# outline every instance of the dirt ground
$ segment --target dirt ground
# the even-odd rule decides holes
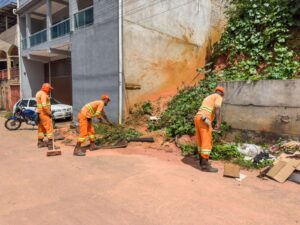
[[[285,225],[300,224],[300,186],[291,182],[280,184],[271,180],[262,180],[257,178],[257,171],[241,171],[248,177],[241,182],[222,176],[223,166],[221,162],[213,163],[221,170],[216,174],[207,174],[198,170],[197,162],[190,158],[184,158],[177,153],[150,148],[145,145],[131,145],[126,149],[87,152],[87,157],[73,157],[72,152],[73,148],[64,146],[62,150],[62,156],[52,157],[46,157],[46,150],[36,149],[36,131],[24,126],[21,130],[12,132],[5,130],[3,124],[5,119],[1,118],[0,123],[0,219],[0,225],[44,225],[48,224],[79,225],[111,225],[115,224],[122,225],[189,225],[210,224],[217,225],[236,224],[241,225],[260,224]]]

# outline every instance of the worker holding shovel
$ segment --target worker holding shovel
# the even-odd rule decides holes
[[[224,94],[224,87],[217,87],[214,94],[209,95],[204,99],[200,108],[194,120],[195,124],[198,150],[200,157],[200,169],[205,172],[218,172],[218,169],[211,166],[208,161],[212,148],[212,132],[213,130],[212,123],[214,120],[215,115],[216,117],[216,124],[214,128],[216,130],[220,129],[221,121],[221,116],[220,111]]]
[[[89,103],[84,106],[80,111],[78,114],[78,118],[80,134],[79,135],[75,149],[73,154],[76,156],[85,156],[85,152],[83,148],[82,147],[82,143],[89,139],[90,143],[90,150],[96,150],[97,148],[94,142],[95,140],[95,132],[94,127],[92,122],[92,118],[96,117],[97,118],[103,118],[108,124],[112,125],[112,124],[107,117],[104,111],[104,107],[110,102],[110,100],[109,96],[105,95],[103,95],[101,99],[102,100],[97,100]]]

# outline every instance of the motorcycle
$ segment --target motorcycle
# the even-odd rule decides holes
[[[38,115],[35,111],[28,109],[23,108],[25,107],[17,107],[17,108],[13,116],[10,117],[6,120],[5,125],[6,129],[11,130],[15,130],[19,129],[24,122],[28,125],[34,126],[38,125]],[[55,129],[55,123],[53,119],[53,126]]]

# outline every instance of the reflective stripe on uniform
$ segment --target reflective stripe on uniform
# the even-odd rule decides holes
[[[211,150],[209,149],[202,149],[201,152],[203,154],[210,154]]]
[[[81,138],[80,136],[77,140],[79,141],[77,142],[83,142],[87,139],[85,138]]]
[[[213,109],[209,107],[205,106],[201,106],[200,109],[200,110],[204,110],[210,113],[212,113]]]
[[[87,107],[92,116],[96,115],[95,114],[94,110],[90,104],[86,104],[85,107]]]
[[[49,133],[48,132],[47,137],[52,137],[53,135],[53,133]]]
[[[97,116],[101,115],[101,112],[100,111],[96,111],[95,116]]]
[[[91,139],[95,139],[95,136],[94,135],[90,135],[89,138]]]
[[[38,133],[38,137],[44,137],[44,133]]]

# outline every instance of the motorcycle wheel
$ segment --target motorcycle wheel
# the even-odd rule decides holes
[[[18,120],[8,119],[7,119],[5,123],[5,125],[6,129],[11,130],[16,130],[20,128],[22,122],[21,121],[17,119]]]

